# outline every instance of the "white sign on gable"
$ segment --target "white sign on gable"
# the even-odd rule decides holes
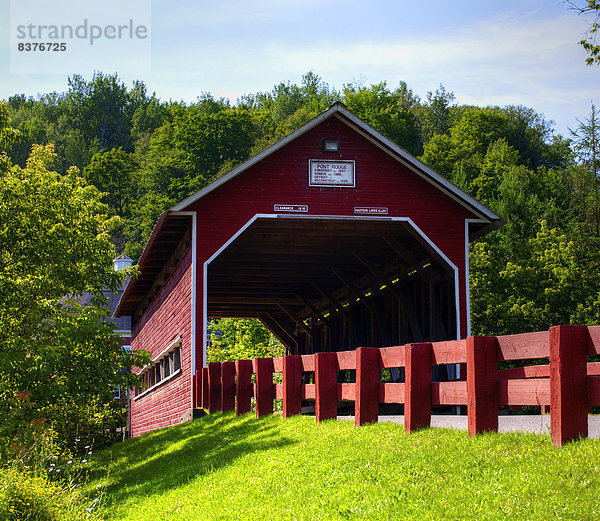
[[[360,215],[364,214],[365,215],[388,215],[388,207],[354,207],[354,213]]]
[[[355,162],[352,160],[315,160],[311,159],[309,162],[309,186],[320,186],[343,187],[355,188]]]
[[[274,204],[274,212],[291,212],[304,213],[308,212],[308,205],[303,205],[295,204],[297,205],[289,204]]]

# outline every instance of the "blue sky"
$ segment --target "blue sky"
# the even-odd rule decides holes
[[[380,0],[374,3],[355,0],[270,0],[223,1],[187,0],[145,0],[151,3],[151,39],[150,70],[139,71],[133,66],[115,70],[128,85],[138,77],[162,99],[194,101],[203,91],[235,101],[241,94],[268,90],[281,81],[299,82],[303,74],[311,69],[337,90],[356,79],[368,84],[384,81],[393,89],[401,80],[422,97],[442,84],[456,95],[456,102],[480,105],[522,104],[533,108],[555,122],[556,132],[564,134],[588,114],[592,100],[599,104],[600,67],[585,66],[585,52],[577,45],[591,21],[568,10],[560,0],[419,0]],[[68,74],[11,74],[9,67],[9,0],[0,0],[0,98],[4,99],[15,93],[30,95],[52,91],[66,91]],[[98,67],[94,60],[80,60],[71,71],[89,78]],[[80,0],[58,0],[63,6],[71,2],[71,12],[76,13]]]

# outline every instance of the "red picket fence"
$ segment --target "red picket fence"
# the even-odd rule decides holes
[[[360,347],[354,351],[331,352],[209,364],[195,375],[196,403],[210,412],[236,410],[237,416],[251,411],[251,401],[254,396],[257,417],[273,413],[273,399],[283,399],[283,417],[300,414],[302,400],[314,399],[316,421],[337,418],[337,400],[355,401],[355,422],[357,426],[378,421],[378,407],[380,403],[404,403],[406,432],[410,432],[430,425],[432,406],[467,405],[469,435],[498,430],[499,406],[539,405],[551,411],[551,438],[556,446],[588,435],[588,414],[590,407],[600,405],[600,362],[587,362],[588,356],[600,355],[600,326],[554,326],[549,331],[492,337],[470,337],[462,340],[412,344],[383,348]],[[432,366],[443,364],[461,364],[461,373],[466,369],[466,381],[432,382]],[[380,383],[380,368],[405,368],[405,383]],[[498,362],[549,358],[549,364],[498,370]],[[356,383],[336,383],[339,370],[356,370]],[[314,373],[314,384],[302,383],[302,373]],[[273,373],[283,373],[282,384],[273,384]],[[256,376],[255,383],[251,383],[252,373]]]

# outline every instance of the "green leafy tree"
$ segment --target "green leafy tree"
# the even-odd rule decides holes
[[[251,111],[254,119],[257,131],[257,140],[251,153],[257,153],[279,139],[292,132],[325,110],[336,101],[340,99],[339,93],[332,89],[315,73],[311,71],[303,75],[301,85],[297,85],[283,82],[275,86],[271,92],[243,95],[237,106]]]
[[[128,217],[131,213],[131,205],[135,196],[136,188],[135,177],[138,166],[134,155],[126,152],[119,148],[114,148],[102,153],[95,154],[88,165],[83,169],[83,177],[105,194],[103,198],[114,214],[123,217]]]
[[[61,421],[59,403],[78,408],[100,398],[110,401],[113,385],[131,386],[135,379],[129,370],[145,361],[145,356],[123,350],[108,321],[103,290],[115,290],[122,284],[122,275],[112,269],[113,247],[108,233],[111,223],[108,207],[101,202],[101,193],[71,169],[66,176],[50,170],[54,157],[52,146],[34,146],[25,168],[13,166],[5,152],[6,144],[16,136],[9,124],[6,106],[3,102],[0,106],[0,142],[2,149],[0,169],[0,413],[4,419],[0,427],[0,447],[4,449],[32,420],[44,417],[49,423]],[[82,295],[90,295],[90,305],[82,306]],[[74,432],[78,426],[72,425],[65,429]]]
[[[83,178],[103,192],[103,201],[109,205],[110,212],[122,218],[111,228],[111,239],[118,252],[123,252],[131,238],[131,227],[137,227],[138,223],[131,223],[132,214],[137,211],[136,206],[140,203],[137,197],[138,189],[138,171],[139,167],[135,155],[126,152],[119,148],[114,148],[102,153],[94,154],[90,162],[83,170]]]
[[[133,151],[133,146],[131,134],[131,123],[132,115],[129,104],[127,87],[119,80],[117,75],[107,75],[97,72],[89,82],[79,75],[74,75],[68,79],[69,87],[65,100],[69,109],[69,114],[73,119],[76,127],[80,130],[88,143],[94,142],[99,149],[108,149],[122,146],[128,151]]]
[[[131,115],[131,137],[134,142],[150,134],[163,123],[166,115],[166,106],[156,97],[155,92],[149,97],[146,85],[137,79],[133,84],[133,88],[129,92],[128,96],[129,102],[129,107],[128,111]]]
[[[263,324],[255,319],[222,318],[211,321],[210,325],[211,337],[211,343],[207,353],[209,362],[215,362],[232,361],[242,359],[252,359],[262,357],[276,357],[285,355],[285,348]]]
[[[406,100],[406,92],[401,89],[390,91],[386,83],[381,83],[367,87],[351,84],[343,87],[343,101],[349,109],[385,135],[413,154],[417,154],[420,150],[416,119],[413,113],[403,107]]]
[[[457,111],[453,108],[453,103],[455,99],[454,93],[447,91],[442,84],[436,91],[427,93],[427,101],[423,104],[417,99],[418,103],[412,104],[408,107],[416,116],[419,124],[421,146],[428,142],[434,135],[440,135],[447,134],[452,126],[457,115]]]
[[[24,168],[32,144],[54,144],[56,154],[55,167],[63,174],[71,166],[76,166],[81,170],[87,165],[94,154],[120,147],[131,154],[138,139],[149,139],[149,135],[164,122],[167,107],[153,95],[149,95],[145,83],[136,80],[130,89],[118,78],[117,74],[107,75],[98,72],[88,81],[78,74],[68,78],[69,89],[63,93],[47,93],[35,99],[21,94],[13,96],[9,99],[8,107],[13,125],[21,131],[21,139],[11,147],[10,154],[14,162]]]
[[[526,242],[520,255],[508,255],[506,250],[499,249],[486,242],[475,243],[471,251],[471,305],[474,334],[507,334],[548,329],[551,325],[584,323],[592,325],[600,323],[600,257],[593,249],[570,237],[558,228],[549,229],[546,221],[542,221],[537,235]]]
[[[136,204],[132,206],[132,218],[124,221],[123,225],[118,228],[122,231],[125,242],[124,252],[133,259],[138,259],[141,254],[158,218],[162,212],[175,204],[178,201],[156,192],[151,191],[146,193],[136,201]]]
[[[446,134],[435,134],[425,146],[421,160],[475,196],[479,188],[478,183],[473,184],[475,179],[480,176],[488,153],[499,153],[499,147],[508,150],[506,146],[517,152],[516,165],[522,165],[533,171],[542,167],[556,169],[564,169],[571,160],[571,153],[567,141],[560,138],[551,139],[551,124],[547,122],[539,115],[530,109],[520,106],[510,106],[503,109],[470,107],[461,109],[460,117]],[[502,146],[498,141],[504,141]]]
[[[179,200],[198,190],[211,181],[224,162],[229,161],[239,162],[247,158],[255,138],[255,129],[252,116],[248,111],[241,109],[228,109],[208,113],[204,111],[204,104],[189,107],[175,106],[171,109],[172,119],[159,128],[152,136],[142,177],[143,191],[156,191],[174,199]]]
[[[592,102],[590,114],[583,122],[578,119],[579,125],[575,130],[570,130],[574,141],[573,147],[580,164],[572,168],[573,184],[573,194],[574,204],[578,213],[578,220],[583,231],[600,237],[600,113]]]

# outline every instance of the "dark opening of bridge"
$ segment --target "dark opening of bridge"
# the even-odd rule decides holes
[[[411,342],[445,340],[457,337],[456,270],[408,219],[397,219],[269,216],[257,218],[207,265],[207,314],[209,318],[226,317],[253,317],[262,321],[286,346],[290,354],[346,350],[364,346],[383,347]]]

